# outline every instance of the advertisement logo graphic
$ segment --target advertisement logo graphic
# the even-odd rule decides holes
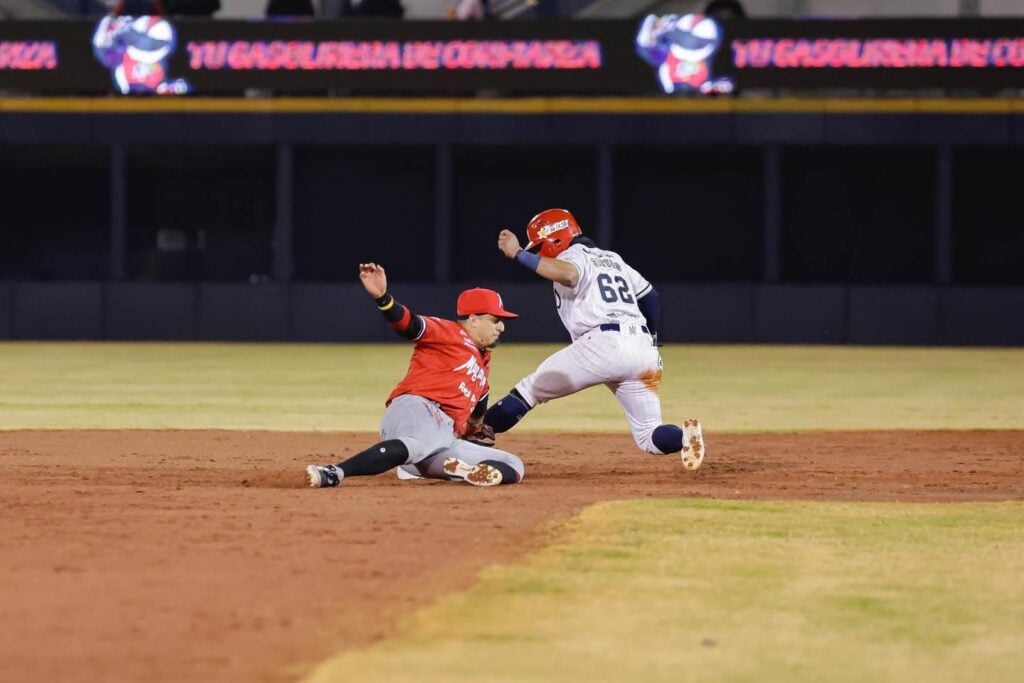
[[[168,79],[167,64],[176,46],[176,33],[171,23],[162,16],[106,16],[98,23],[92,38],[93,51],[98,61],[111,70],[114,83],[120,93],[185,94],[191,89],[185,79]]]
[[[731,93],[735,87],[733,81],[726,77],[713,78],[712,69],[712,60],[722,41],[721,27],[714,19],[700,14],[677,15],[673,14],[659,16],[652,14],[645,17],[636,37],[637,54],[655,68],[659,82],[665,93],[687,92],[714,93]]]

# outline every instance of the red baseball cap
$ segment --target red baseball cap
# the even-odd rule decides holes
[[[490,314],[500,318],[515,318],[519,316],[504,309],[502,299],[496,291],[483,288],[473,288],[462,292],[459,296],[457,302],[457,315],[461,316],[485,314]]]

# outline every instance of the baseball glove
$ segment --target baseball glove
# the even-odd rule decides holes
[[[465,433],[461,438],[475,444],[487,447],[493,447],[495,444],[495,433],[493,428],[481,422],[475,425],[469,424]]]

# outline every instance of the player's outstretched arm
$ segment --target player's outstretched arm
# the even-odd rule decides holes
[[[425,323],[421,317],[413,314],[407,307],[397,302],[387,290],[387,282],[386,273],[383,267],[373,262],[359,265],[359,277],[365,289],[374,299],[378,308],[393,329],[402,336],[411,339],[418,339],[424,331]]]
[[[498,248],[506,257],[515,260],[534,271],[540,276],[568,287],[575,287],[579,279],[579,272],[576,266],[570,262],[541,256],[527,252],[520,247],[519,241],[514,233],[507,229],[500,231],[498,238]]]

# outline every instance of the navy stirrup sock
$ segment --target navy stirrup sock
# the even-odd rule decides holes
[[[514,388],[510,393],[489,408],[482,421],[498,433],[506,432],[514,426],[529,412],[530,408]]]
[[[663,424],[653,430],[652,437],[652,441],[655,447],[663,453],[668,454],[674,453],[682,451],[683,445],[683,431],[679,426],[670,424]]]

